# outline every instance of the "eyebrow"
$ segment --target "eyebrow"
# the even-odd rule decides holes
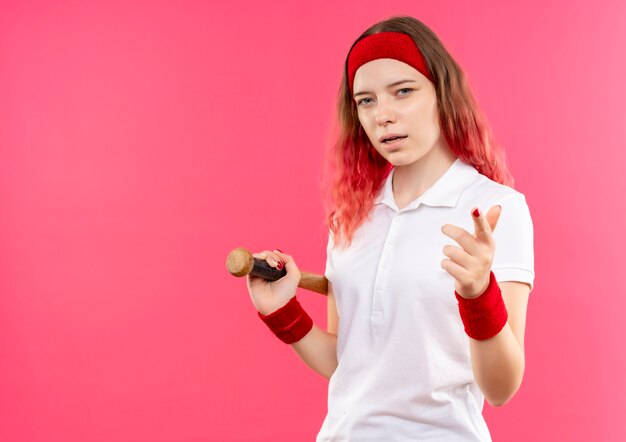
[[[387,88],[391,88],[392,87],[403,83],[412,82],[416,82],[418,81],[407,79],[403,80],[400,80],[395,82],[388,85],[387,84]],[[357,96],[369,93],[371,92],[365,91],[361,91],[356,93],[353,95],[353,98],[356,98]]]

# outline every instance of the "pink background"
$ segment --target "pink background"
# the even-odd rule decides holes
[[[0,441],[313,441],[326,413],[327,381],[308,368],[291,349],[278,341],[257,317],[243,280],[228,275],[224,263],[229,250],[241,245],[255,251],[277,247],[294,256],[301,270],[324,272],[326,238],[319,189],[322,161],[344,58],[352,41],[370,24],[395,14],[412,14],[430,26],[462,65],[500,143],[504,144],[517,189],[526,194],[535,226],[536,279],[527,314],[525,381],[514,399],[501,409],[485,405],[484,413],[495,441],[615,441],[626,433],[624,393],[626,387],[624,258],[625,123],[626,3],[622,1],[417,2],[396,0],[390,8],[379,1],[325,2],[224,2],[220,4],[162,1],[54,2],[4,1],[0,7]],[[325,297],[300,290],[299,299],[320,327],[326,327]]]

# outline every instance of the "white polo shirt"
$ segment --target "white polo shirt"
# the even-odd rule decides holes
[[[472,373],[469,338],[465,333],[454,293],[454,278],[441,267],[444,244],[459,245],[440,231],[444,224],[453,224],[474,233],[471,209],[476,205],[484,214],[492,205],[501,204],[502,211],[494,233],[496,248],[492,269],[498,281],[523,281],[532,285],[534,280],[533,227],[525,196],[520,192],[491,180],[458,158],[446,172],[421,196],[400,211],[396,205],[392,190],[393,168],[384,183],[367,220],[355,233],[352,245],[347,249],[334,249],[332,237],[329,233],[325,276],[332,282],[339,316],[337,349],[338,367],[329,380],[328,411],[316,441],[388,442],[397,441],[491,441],[490,433],[482,415],[484,399]]]

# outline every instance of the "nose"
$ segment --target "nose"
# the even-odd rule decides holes
[[[388,123],[394,122],[395,116],[392,106],[388,103],[386,99],[379,99],[376,112],[376,123],[379,125],[384,125]]]

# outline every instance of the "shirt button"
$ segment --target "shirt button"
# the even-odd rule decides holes
[[[391,239],[387,242],[391,245],[394,244],[394,239]]]
[[[380,283],[379,282],[376,286],[377,289],[380,290],[382,289],[382,284]]]
[[[383,263],[383,267],[386,268],[388,267],[388,261],[386,261]]]

